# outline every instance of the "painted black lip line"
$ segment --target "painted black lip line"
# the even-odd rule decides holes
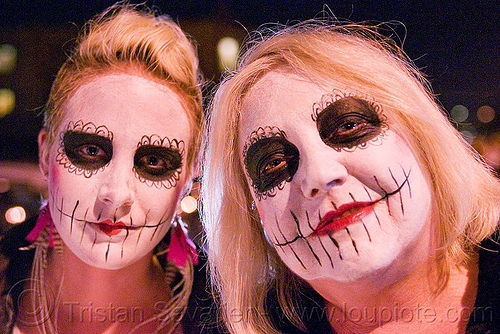
[[[63,216],[71,219],[71,231],[72,229],[73,221],[75,221],[87,224],[98,224],[98,222],[89,221],[85,219],[82,219],[74,217],[74,214],[79,204],[79,200],[78,199],[71,215],[64,212],[58,207],[56,205],[56,207],[60,214],[60,218],[61,220]],[[161,220],[165,217],[166,213],[164,213],[162,217],[158,223],[153,225],[149,225],[145,224],[140,226],[134,226],[126,225],[122,228],[126,229],[130,229],[132,230],[142,228],[153,228],[157,229],[162,225],[168,222],[167,220]],[[61,204],[63,204],[63,200],[62,199]],[[130,218],[131,220],[132,222],[132,218]]]
[[[391,196],[396,194],[400,192],[406,183],[409,187],[409,177],[411,173],[411,169],[407,175],[405,172],[405,179],[394,191],[390,192],[386,192],[380,185],[376,177],[374,176],[375,180],[381,189],[385,192],[384,196],[377,200],[373,201],[373,204],[375,204],[386,199]],[[314,233],[314,229],[308,236],[304,236],[300,229],[300,225],[299,224],[298,219],[295,214],[291,212],[292,216],[294,219],[297,225],[299,233],[291,240],[281,243],[273,243],[277,246],[283,247],[295,242],[300,239],[306,239],[310,237]],[[307,221],[309,226],[311,226],[307,212],[306,211],[306,215]],[[392,178],[396,181],[391,171],[389,169]],[[321,222],[321,216],[320,219]],[[404,213],[404,209],[403,210]]]

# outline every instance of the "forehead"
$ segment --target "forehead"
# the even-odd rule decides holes
[[[95,78],[78,88],[63,107],[64,114],[59,131],[64,131],[68,122],[81,120],[85,123],[90,121],[97,126],[104,125],[117,136],[141,136],[147,134],[156,134],[176,138],[186,138],[189,131],[189,125],[187,113],[178,94],[168,87],[139,76],[124,74],[109,74]]]
[[[270,72],[263,77],[250,89],[243,102],[242,107],[241,126],[240,130],[241,138],[243,142],[250,133],[260,126],[275,126],[282,127],[304,125],[308,123],[315,128],[315,125],[311,118],[314,104],[321,101],[322,96],[330,92],[334,88],[339,88],[339,84],[332,80],[327,87],[312,82],[295,74],[287,73]]]

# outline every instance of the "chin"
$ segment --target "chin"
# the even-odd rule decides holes
[[[340,260],[334,263],[334,267],[318,266],[306,271],[298,271],[295,273],[306,281],[319,280],[328,280],[347,284],[352,283],[366,279],[372,279],[378,277],[386,277],[392,265],[397,257],[393,256],[383,256],[375,258],[366,256],[363,258],[361,253],[359,257],[356,254],[356,258]]]
[[[147,251],[143,254],[135,253],[128,256],[122,256],[120,249],[113,249],[113,246],[108,252],[107,247],[99,247],[103,245],[97,245],[92,252],[88,252],[79,248],[74,251],[72,250],[73,254],[81,261],[87,265],[95,268],[113,270],[121,269],[125,268],[134,264],[142,258],[148,253]]]

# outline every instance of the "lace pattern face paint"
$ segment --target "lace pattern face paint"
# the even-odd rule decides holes
[[[184,143],[182,140],[162,138],[156,134],[151,136],[143,136],[137,147],[137,150],[134,156],[134,172],[137,178],[142,182],[150,186],[154,186],[158,188],[162,187],[169,189],[176,186],[182,169],[182,164],[184,153]]]
[[[81,120],[74,122],[69,122],[66,132],[60,134],[60,144],[56,160],[58,162],[71,173],[84,176],[87,178],[92,176],[100,170],[104,170],[105,166],[110,162],[113,154],[113,149],[112,145],[113,135],[104,125],[97,126],[91,122],[85,123]]]
[[[63,115],[56,136],[61,140],[51,145],[41,145],[41,149],[46,150],[49,191],[49,206],[55,226],[64,243],[80,260],[89,265],[105,269],[119,269],[133,264],[148,255],[167,233],[182,195],[187,177],[184,169],[191,130],[189,120],[182,101],[175,91],[165,86],[134,75],[122,74],[109,74],[95,78],[78,88],[64,106]]]
[[[248,175],[251,179],[255,194],[259,200],[275,196],[277,191],[283,188],[286,182],[290,182],[297,170],[299,162],[299,153],[297,148],[286,139],[286,134],[277,127],[261,127],[253,132],[245,145],[243,150],[244,162]]]
[[[313,113],[311,116],[316,125],[321,138],[326,145],[338,151],[343,149],[347,150],[351,150],[357,147],[364,148],[368,145],[368,143],[372,144],[383,139],[385,133],[388,128],[385,116],[382,114],[380,106],[374,102],[364,99],[352,94],[347,94],[335,89],[332,93],[324,95],[319,103],[313,104]]]
[[[267,138],[287,133],[285,139],[296,149],[300,158],[291,178],[281,184],[272,196],[260,197],[255,188],[256,173],[247,172],[247,177],[260,219],[270,242],[283,262],[300,277],[310,282],[320,278],[346,282],[382,272],[390,267],[407,267],[428,251],[432,192],[424,170],[420,166],[411,148],[404,139],[390,129],[388,120],[375,100],[343,88],[334,81],[326,88],[296,75],[271,72],[259,80],[248,92],[243,103],[240,133],[240,145],[242,151],[241,162],[246,167],[249,161],[258,166],[249,156],[250,146],[258,142],[257,138]],[[279,166],[288,159],[279,160],[271,166]],[[255,148],[262,151],[268,144]]]

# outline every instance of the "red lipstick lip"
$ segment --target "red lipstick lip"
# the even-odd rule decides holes
[[[99,229],[106,234],[106,235],[111,236],[115,235],[119,233],[124,229],[126,229],[126,225],[122,222],[120,221],[113,223],[110,219],[97,223],[96,224]]]
[[[343,229],[349,225],[360,220],[372,212],[377,201],[375,202],[354,202],[341,205],[337,210],[326,213],[312,234],[313,236],[324,235],[330,232],[336,232]],[[344,215],[350,211],[355,211],[345,216]]]

